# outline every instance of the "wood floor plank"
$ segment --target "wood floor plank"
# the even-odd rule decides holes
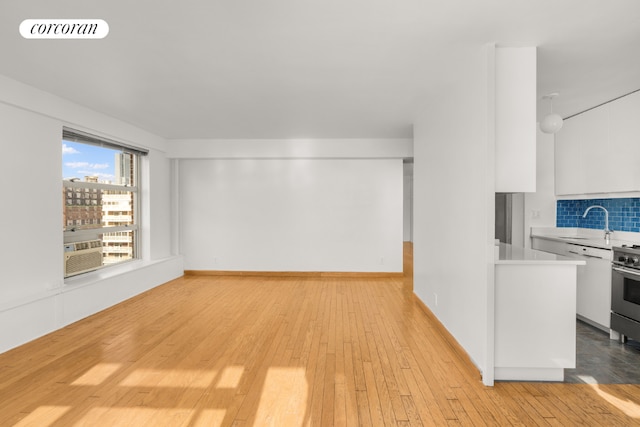
[[[400,421],[407,421],[408,419],[397,384],[400,380],[404,385],[404,377],[396,378],[396,373],[392,370],[378,330],[374,329],[369,335],[376,338],[369,338],[367,340],[376,344],[375,349],[372,353],[372,361],[376,375],[382,381],[377,381],[379,389],[379,394],[384,394],[385,399],[389,399],[391,403],[395,416],[395,420]],[[380,390],[382,386],[385,390]]]
[[[422,422],[417,409],[414,403],[411,395],[402,395],[401,399],[403,403],[407,417],[406,425],[413,426],[423,426]],[[397,424],[405,423],[401,419]]]
[[[393,422],[394,418],[389,416],[385,417],[385,413],[383,411],[383,405],[388,405],[389,401],[381,401],[376,384],[372,364],[372,363],[368,361],[363,363],[363,367],[366,381],[366,392],[369,411],[372,423],[375,426],[384,426],[386,422]]]
[[[329,346],[327,346],[327,351],[324,374],[324,382],[322,402],[322,412],[321,425],[334,425],[336,411],[334,406],[336,393],[335,369],[336,363],[336,357],[334,353],[329,352]]]
[[[404,368],[403,373],[411,393],[410,395],[417,410],[423,425],[428,426],[442,425],[446,424],[446,420],[429,388],[425,387],[419,387],[415,379],[413,370]]]
[[[366,390],[366,384],[364,375],[363,364],[363,358],[361,354],[361,349],[360,344],[364,338],[359,338],[356,331],[356,335],[352,339],[352,356],[355,385],[356,390]],[[350,313],[350,317],[354,319],[356,318],[356,313]],[[353,324],[357,323],[353,319]]]
[[[353,364],[352,343],[346,341],[343,345],[344,362],[345,407],[346,409],[347,425],[358,425],[358,411],[357,390],[355,380],[355,376]]]

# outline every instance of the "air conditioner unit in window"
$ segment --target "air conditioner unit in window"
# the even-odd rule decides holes
[[[102,266],[102,242],[99,240],[87,241],[64,244],[64,276],[67,277],[96,269]]]

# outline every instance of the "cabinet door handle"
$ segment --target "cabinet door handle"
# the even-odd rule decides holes
[[[592,255],[581,253],[571,251],[567,251],[570,253],[585,257],[592,258],[601,259],[605,259],[599,256],[593,255]]]

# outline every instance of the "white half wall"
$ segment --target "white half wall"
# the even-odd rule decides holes
[[[493,247],[495,199],[493,130],[488,124],[492,122],[490,74],[486,49],[478,47],[476,51],[469,52],[468,57],[460,69],[460,75],[451,82],[443,82],[438,93],[433,93],[425,100],[414,122],[414,291],[462,346],[482,372],[487,385],[493,384],[493,335],[487,335],[493,325]]]
[[[403,164],[401,159],[202,159],[198,160],[179,160],[181,247],[186,270],[278,271],[402,272],[403,210]]]

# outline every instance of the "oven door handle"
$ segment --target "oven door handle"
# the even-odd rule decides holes
[[[640,272],[633,271],[625,268],[617,267],[613,267],[612,270],[628,276],[633,276],[634,279],[639,280],[640,280]]]

